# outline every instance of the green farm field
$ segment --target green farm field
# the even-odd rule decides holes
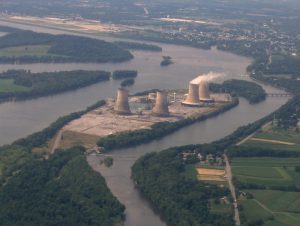
[[[261,219],[265,221],[265,224],[262,226],[296,226],[300,225],[300,192],[290,192],[267,190],[248,190],[246,191],[254,195],[254,199],[240,201],[244,208],[245,218],[246,216],[247,221],[257,220]],[[270,216],[274,216],[271,219]]]
[[[51,46],[49,45],[27,45],[23,46],[11,47],[0,49],[0,57],[11,57],[30,56],[42,56],[51,55],[49,54],[48,53],[48,49],[49,50]]]
[[[254,147],[252,148],[259,147],[269,149],[278,150],[295,151],[300,151],[300,144],[291,145],[281,144],[270,143],[261,141],[247,140],[244,144],[243,142],[243,146]]]
[[[255,134],[255,138],[267,139],[284,141],[289,142],[296,143],[300,144],[300,133],[293,130],[275,129],[277,130],[273,130],[261,131]]]
[[[20,92],[29,91],[30,89],[30,88],[22,86],[21,86],[14,84],[14,80],[12,79],[0,79],[0,93],[3,92]]]
[[[268,127],[267,128],[263,130],[256,133],[253,137],[254,138],[263,139],[273,141],[285,142],[292,143],[291,145],[286,144],[274,143],[264,141],[252,140],[250,139],[246,141],[243,145],[244,146],[255,147],[259,147],[272,149],[279,150],[283,150],[300,151],[300,133],[295,131],[294,129],[287,129],[289,130],[281,129],[277,129],[273,130],[272,128]]]
[[[286,186],[293,185],[300,186],[300,173],[295,172],[295,166],[300,166],[300,158],[236,158],[232,160],[232,169],[234,177],[240,181],[246,183],[252,183],[267,186]]]

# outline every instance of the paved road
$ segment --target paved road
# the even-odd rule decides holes
[[[230,191],[233,199],[234,212],[234,217],[236,225],[236,226],[240,226],[241,225],[240,221],[240,217],[238,207],[236,195],[235,190],[235,188],[232,182],[232,173],[230,164],[228,158],[226,154],[224,154],[224,158],[226,163],[226,167],[225,167],[227,179],[229,186]]]

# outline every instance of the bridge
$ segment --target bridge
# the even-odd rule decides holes
[[[288,93],[267,93],[266,95],[269,97],[292,97],[292,94]]]

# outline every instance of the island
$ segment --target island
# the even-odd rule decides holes
[[[84,37],[68,35],[54,35],[43,33],[38,33],[30,31],[17,30],[0,37],[0,63],[16,63],[20,64],[37,63],[56,63],[79,62],[92,62],[96,63],[111,62],[122,62],[127,61],[133,58],[133,56],[129,51],[122,48],[115,44],[101,40]]]
[[[170,66],[168,65],[173,64],[172,57],[168,56],[164,56],[162,57],[163,59],[160,64],[160,66]]]
[[[22,70],[9,70],[0,74],[0,101],[15,100],[21,100],[39,97],[63,92],[80,88],[100,82],[108,81],[112,73],[103,71],[84,71],[80,70],[74,71],[49,72],[37,73],[31,73],[30,71]]]

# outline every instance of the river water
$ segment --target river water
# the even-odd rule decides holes
[[[147,202],[139,194],[130,178],[130,169],[135,160],[146,153],[163,150],[170,147],[188,144],[207,143],[221,138],[231,133],[238,127],[254,121],[270,113],[286,102],[287,98],[269,98],[265,101],[255,105],[249,105],[247,101],[241,99],[239,106],[214,118],[186,127],[160,140],[134,148],[115,151],[111,153],[114,157],[114,165],[110,168],[100,167],[98,157],[89,155],[88,160],[91,165],[104,176],[112,192],[126,207],[126,226],[161,226],[166,224],[153,211]],[[247,79],[245,69],[251,63],[251,59],[216,50],[202,50],[189,47],[164,44],[158,44],[163,48],[163,52],[155,52],[133,51],[135,58],[128,62],[117,64],[110,63],[100,64],[41,64],[19,65],[0,65],[0,71],[11,69],[24,69],[36,72],[71,70],[81,69],[94,70],[106,70],[110,71],[126,69],[139,70],[139,75],[134,86],[129,89],[131,93],[155,88],[164,89],[186,88],[189,81],[199,74],[204,74],[212,71],[226,74],[222,79],[235,78],[242,78]],[[118,81],[108,81],[77,90],[42,98],[18,102],[8,102],[0,104],[0,144],[6,144],[32,133],[41,130],[59,117],[75,111],[83,109],[99,100],[114,96],[119,85]],[[24,25],[17,25],[4,22],[0,22],[3,25],[12,25],[25,29],[56,34],[66,32]],[[167,67],[160,67],[160,60],[166,55],[171,56],[176,63]],[[264,86],[269,91],[279,91],[273,88]],[[116,40],[105,37],[106,40]]]

